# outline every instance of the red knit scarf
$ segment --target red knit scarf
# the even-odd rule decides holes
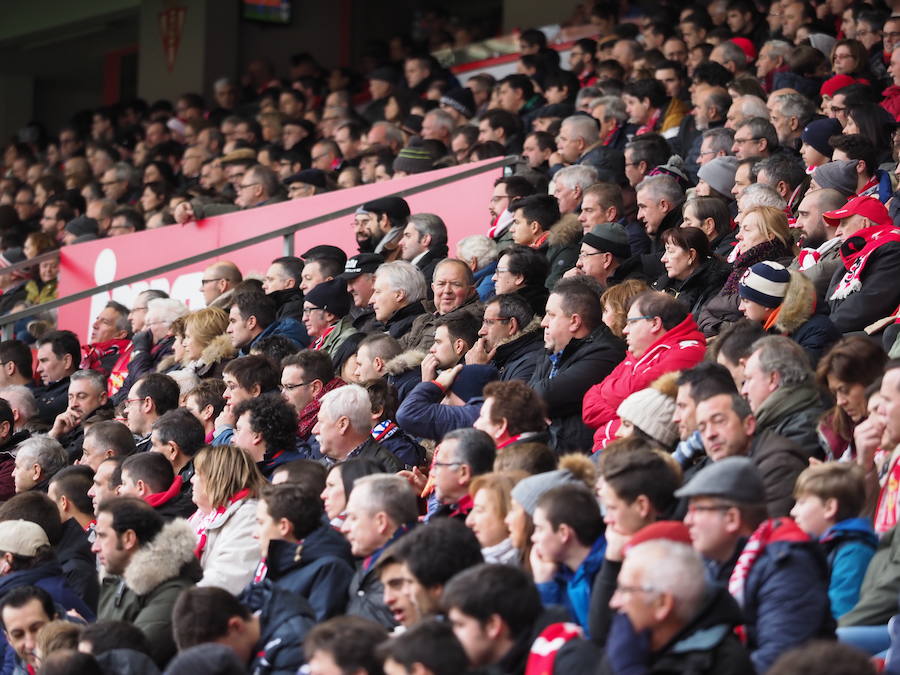
[[[900,230],[890,225],[875,225],[861,230],[846,240],[841,247],[840,253],[846,272],[830,297],[830,300],[843,299],[862,288],[861,277],[869,257],[876,249],[885,244],[893,242],[900,242]]]
[[[744,547],[731,574],[728,584],[729,593],[733,596],[740,606],[744,606],[744,596],[745,584],[751,570],[758,558],[769,544],[777,541],[806,542],[810,541],[809,535],[802,531],[790,517],[765,520],[754,532]]]
[[[197,525],[196,532],[198,536],[198,543],[195,549],[195,556],[200,560],[207,544],[207,533],[209,528],[219,525],[224,519],[223,517],[230,506],[248,497],[249,495],[249,488],[244,488],[236,493],[229,499],[227,504],[218,507],[198,520]]]

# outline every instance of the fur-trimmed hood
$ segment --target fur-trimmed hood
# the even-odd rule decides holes
[[[579,243],[583,235],[583,228],[575,213],[563,215],[551,228],[547,239],[549,246],[571,246]]]
[[[236,356],[236,351],[228,335],[223,334],[217,336],[203,349],[199,360],[200,364],[205,365],[213,364],[223,360],[230,360]]]
[[[816,291],[812,282],[805,275],[795,270],[790,273],[791,279],[777,318],[773,327],[780,333],[790,335],[814,315],[816,302]]]
[[[535,315],[532,320],[518,333],[512,336],[508,336],[499,342],[496,346],[498,348],[504,345],[517,340],[531,333],[534,333],[543,330],[541,326],[541,317]]]
[[[407,350],[388,361],[384,366],[389,375],[397,376],[414,369],[420,366],[427,353],[426,351],[418,350]]]
[[[166,524],[152,541],[144,545],[134,554],[123,575],[126,585],[138,596],[146,595],[164,582],[178,576],[185,565],[196,560],[194,550],[197,544],[197,538],[191,525],[185,520],[177,519]]]

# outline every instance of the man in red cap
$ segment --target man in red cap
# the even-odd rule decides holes
[[[900,229],[894,226],[885,206],[875,197],[857,196],[839,209],[823,213],[823,219],[830,226],[836,228],[836,236],[842,239],[841,254],[843,266],[834,273],[825,296],[830,306],[831,319],[841,332],[861,331],[874,322],[890,315],[900,303],[900,286],[897,282],[897,273],[900,268]]]

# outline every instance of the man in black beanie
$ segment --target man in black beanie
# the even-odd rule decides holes
[[[349,313],[352,305],[352,299],[347,289],[345,279],[337,278],[320,283],[305,295],[302,319],[309,335],[314,341],[310,348],[316,350],[323,350],[333,357],[342,343],[350,336],[358,332],[353,326]]]

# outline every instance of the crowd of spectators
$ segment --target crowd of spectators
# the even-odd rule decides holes
[[[149,289],[126,307],[112,300],[99,312],[85,341],[47,315],[0,343],[0,603],[5,673],[273,673],[350,674],[571,673],[824,674],[899,672],[900,567],[900,198],[895,197],[900,156],[900,16],[896,2],[714,0],[637,9],[599,1],[589,13],[594,35],[571,44],[565,64],[541,30],[522,30],[517,72],[498,81],[481,72],[462,81],[403,39],[363,76],[297,56],[284,80],[262,61],[250,64],[243,86],[216,81],[214,103],[192,93],[148,106],[138,102],[79,114],[51,140],[7,145],[0,191],[0,265],[8,267],[73,243],[179,223],[280,202],[496,156],[519,158],[487,194],[458,195],[485,203],[484,233],[459,239],[438,214],[419,212],[393,195],[360,203],[351,221],[358,249],[322,245],[272,261],[261,280],[227,260],[212,260],[202,274],[202,309]],[[0,273],[0,312],[56,298],[58,262],[44,254],[37,268]]]

